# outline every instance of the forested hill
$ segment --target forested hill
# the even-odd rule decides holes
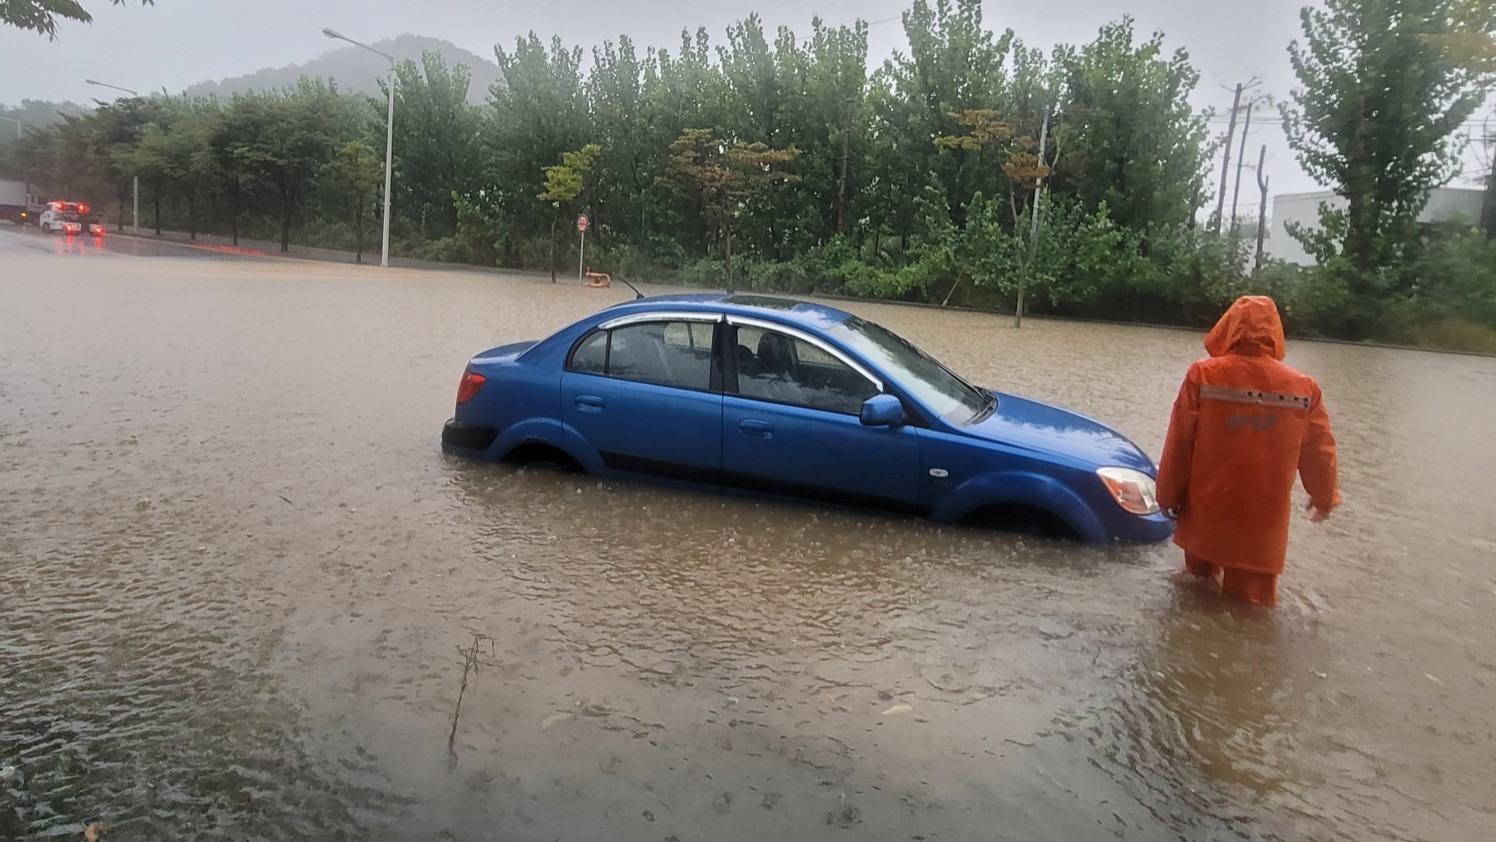
[[[266,68],[242,76],[196,84],[186,89],[187,96],[207,96],[226,99],[238,92],[261,91],[293,87],[302,76],[331,79],[344,91],[375,95],[381,93],[377,83],[386,69],[382,59],[356,47],[346,46],[326,53],[303,64],[293,64],[277,68]],[[492,84],[500,78],[500,70],[493,62],[441,39],[405,34],[393,39],[370,44],[375,48],[392,55],[399,61],[410,59],[419,65],[424,52],[440,53],[449,67],[466,64],[471,72],[471,83],[468,93],[469,102],[476,105],[483,103]]]

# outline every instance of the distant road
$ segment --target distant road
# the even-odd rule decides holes
[[[98,238],[75,235],[46,234],[33,227],[20,227],[0,222],[0,256],[45,253],[81,259],[116,256],[161,257],[200,257],[227,259],[243,259],[243,255],[221,252],[166,240],[127,236],[110,233]]]

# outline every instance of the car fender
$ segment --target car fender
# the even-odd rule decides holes
[[[1092,509],[1081,497],[1059,480],[1033,472],[1012,470],[983,473],[969,479],[945,496],[930,514],[930,520],[943,523],[957,522],[986,506],[1017,504],[1031,506],[1045,510],[1066,522],[1085,540],[1092,543],[1105,543],[1107,533]]]
[[[568,455],[589,474],[600,474],[605,470],[601,460],[595,449],[577,446],[585,441],[577,431],[555,418],[532,417],[513,424],[503,430],[487,452],[494,458],[500,458],[526,443],[541,443],[554,448]]]

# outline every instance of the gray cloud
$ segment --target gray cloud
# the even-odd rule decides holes
[[[871,21],[870,54],[875,62],[907,46],[897,17],[909,5],[903,0],[740,0],[711,4],[680,0],[623,3],[607,0],[537,3],[495,3],[482,0],[430,0],[416,4],[341,0],[257,0],[254,4],[224,0],[159,0],[154,7],[111,7],[102,0],[83,0],[96,19],[92,25],[62,24],[57,42],[9,28],[0,30],[0,103],[27,98],[83,101],[109,92],[83,84],[90,77],[138,90],[178,92],[192,84],[305,61],[334,47],[320,32],[329,25],[359,40],[376,41],[408,32],[444,39],[481,56],[531,30],[545,38],[557,33],[568,43],[589,47],[625,33],[641,46],[675,47],[682,29],[703,26],[717,39],[728,24],[757,11],[771,28],[786,24],[804,36],[815,13],[834,25],[861,18]],[[1231,103],[1227,86],[1255,75],[1262,80],[1258,92],[1283,99],[1294,82],[1285,47],[1298,33],[1299,0],[1261,0],[1252,4],[1157,0],[1135,0],[1126,8],[1110,0],[1052,0],[1046,3],[984,3],[985,23],[996,32],[1009,27],[1028,44],[1082,43],[1093,37],[1098,27],[1129,10],[1141,31],[1163,30],[1170,48],[1185,47],[1203,76],[1193,102],[1224,116]],[[1248,161],[1255,163],[1259,146],[1267,143],[1274,193],[1317,188],[1299,169],[1285,143],[1275,109],[1259,108],[1248,143]],[[1469,170],[1477,169],[1473,150]]]

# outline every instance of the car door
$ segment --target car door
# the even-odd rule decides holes
[[[716,484],[721,469],[721,366],[715,350],[717,314],[678,313],[674,314],[639,314],[608,322],[581,338],[570,353],[561,386],[562,417],[580,447],[594,448],[609,470],[676,480]]]
[[[728,386],[722,407],[723,485],[759,491],[911,512],[918,506],[919,433],[913,426],[875,427],[862,425],[859,411],[864,400],[883,391],[883,385],[859,364],[810,333],[768,322],[729,317],[728,335]]]

